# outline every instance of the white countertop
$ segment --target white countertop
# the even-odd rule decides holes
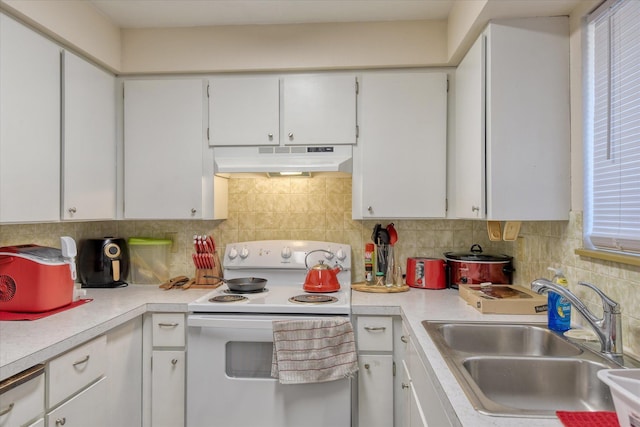
[[[186,312],[188,303],[209,292],[208,290],[162,290],[154,285],[131,285],[125,288],[107,289],[87,289],[87,298],[94,298],[91,302],[40,320],[30,321],[0,321],[0,380],[41,363],[148,311],[177,312]],[[417,348],[431,365],[439,382],[449,398],[463,426],[507,426],[511,427],[540,426],[561,426],[560,421],[553,419],[534,419],[485,416],[474,410],[421,323],[424,320],[444,320],[544,322],[547,317],[537,316],[483,315],[463,301],[454,290],[433,290],[411,289],[407,292],[383,294],[352,291],[352,310],[354,315],[401,315],[412,334],[417,340]]]

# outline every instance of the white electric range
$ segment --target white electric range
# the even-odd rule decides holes
[[[262,278],[267,280],[264,292],[238,294],[230,291],[227,285],[222,285],[189,305],[189,311],[195,313],[252,313],[275,314],[321,314],[348,315],[350,311],[351,259],[351,249],[349,245],[326,242],[306,241],[270,240],[227,244],[223,260],[223,275],[225,279],[249,278]],[[343,269],[337,275],[340,286],[340,291],[326,293],[327,298],[321,298],[325,293],[309,294],[302,289],[307,273],[305,257],[309,268],[321,262],[333,268],[338,265]],[[290,298],[307,294],[309,303],[293,301]],[[319,302],[325,299],[331,299],[326,302]]]
[[[227,244],[222,263],[225,280],[251,277],[267,279],[265,291],[245,294],[230,293],[228,286],[224,284],[189,305],[187,352],[187,426],[194,427],[208,426],[214,424],[224,426],[301,427],[347,426],[351,424],[351,378],[312,384],[280,384],[271,374],[273,347],[273,320],[314,319],[330,316],[348,317],[350,313],[351,273],[351,246],[331,242],[270,240]],[[332,268],[339,264],[342,269],[337,274],[341,289],[328,293],[307,293],[302,289],[308,269],[321,261]],[[310,302],[297,302],[290,299],[299,295]]]

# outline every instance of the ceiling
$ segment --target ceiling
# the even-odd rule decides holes
[[[333,22],[358,22],[424,20],[446,20],[454,0],[89,0],[98,10],[121,28],[193,27],[198,26],[269,24],[289,24]]]

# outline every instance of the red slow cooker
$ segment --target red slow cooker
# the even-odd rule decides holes
[[[483,253],[481,246],[477,244],[471,245],[470,252],[448,252],[444,253],[448,268],[448,286],[457,290],[459,284],[478,284],[487,282],[498,284],[511,284],[513,277],[513,257],[506,255],[493,255]]]

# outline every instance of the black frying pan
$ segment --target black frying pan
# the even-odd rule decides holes
[[[231,291],[240,292],[247,292],[258,291],[264,289],[267,283],[267,279],[251,277],[245,278],[226,279],[216,276],[210,276],[208,275],[204,278],[213,278],[218,279],[225,283]]]

